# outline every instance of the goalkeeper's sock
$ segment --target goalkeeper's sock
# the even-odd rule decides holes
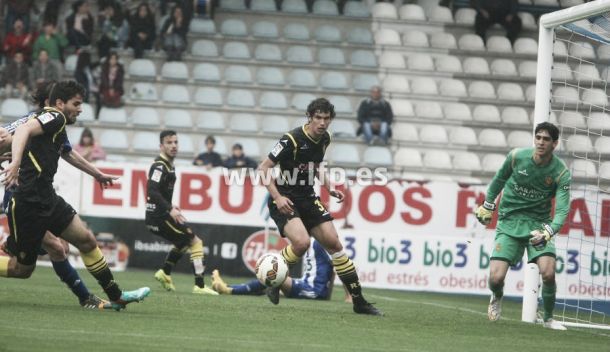
[[[203,277],[205,269],[204,260],[203,243],[202,241],[198,241],[189,247],[190,252],[190,259],[192,266],[193,271],[195,278],[195,286],[202,288],[205,286]]]
[[[354,265],[351,259],[348,258],[344,251],[340,251],[331,255],[332,263],[335,270],[340,279],[348,291],[352,298],[353,303],[357,305],[366,303],[366,301],[362,295],[362,291],[359,279]]]
[[[556,283],[550,284],[543,283],[542,288],[542,294],[544,314],[543,318],[544,322],[553,317],[553,311],[555,306],[556,294]]]
[[[8,269],[10,258],[11,257],[5,256],[0,256],[0,277],[8,277]]]
[[[256,279],[244,284],[232,285],[228,285],[232,290],[231,294],[236,295],[260,295],[264,294],[265,286]]]
[[[81,252],[80,253],[87,270],[94,276],[111,301],[116,301],[120,299],[122,293],[118,285],[114,280],[113,275],[108,266],[106,260],[98,246],[95,249],[87,253]]]
[[[52,261],[52,265],[57,275],[79,299],[80,302],[84,301],[88,299],[90,294],[87,288],[84,283],[79,276],[78,272],[73,268],[67,258],[63,261]]]
[[[281,254],[285,260],[288,265],[292,265],[296,264],[299,258],[295,253],[292,247],[292,245],[287,245],[281,252]]]
[[[500,298],[503,297],[503,289],[504,285],[503,281],[501,284],[494,284],[490,279],[488,282],[489,287],[492,292],[496,298]]]
[[[168,253],[163,267],[162,269],[165,274],[167,275],[171,275],[172,270],[176,263],[180,260],[184,253],[184,250],[178,249],[177,247],[173,247]]]

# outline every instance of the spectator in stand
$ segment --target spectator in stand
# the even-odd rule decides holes
[[[12,59],[16,52],[20,52],[23,54],[25,61],[29,61],[30,55],[31,55],[34,38],[33,38],[32,34],[25,31],[24,22],[18,17],[13,24],[13,31],[8,33],[5,38],[3,44],[3,50],[7,58],[8,59]]]
[[[27,65],[24,61],[24,55],[20,52],[16,52],[13,57],[13,58],[7,66],[4,73],[4,79],[5,93],[8,98],[17,94],[19,97],[24,98],[27,92],[29,84],[29,69]],[[15,87],[16,91],[12,91]]]
[[[89,4],[85,1],[80,0],[73,3],[72,6],[73,11],[71,15],[67,17],[66,22],[67,36],[69,43],[78,49],[84,46],[87,46],[91,44],[94,27],[94,19],[89,10]]]
[[[124,17],[120,3],[110,2],[104,6],[102,13],[98,19],[101,31],[98,43],[98,57],[107,57],[112,48],[123,48],[129,36],[129,26]]]
[[[182,7],[176,6],[173,10],[171,17],[166,20],[161,29],[161,40],[163,47],[167,54],[167,61],[180,61],[182,54],[186,48],[186,36],[188,32],[189,26],[188,20],[184,15]]]
[[[223,164],[220,154],[214,151],[214,149],[216,142],[215,138],[212,136],[208,136],[205,141],[207,152],[201,153],[197,156],[193,162],[193,165],[204,166],[208,169],[215,167],[222,166]]]
[[[75,80],[82,85],[85,89],[85,96],[83,97],[83,101],[89,103],[91,95],[95,96],[97,101],[99,102],[98,96],[98,85],[96,77],[94,75],[94,66],[91,62],[91,55],[87,50],[82,50],[78,55],[76,67],[74,75]]]
[[[51,22],[46,22],[43,28],[43,32],[39,35],[34,44],[33,53],[33,57],[38,57],[41,50],[47,51],[49,58],[58,62],[63,60],[63,49],[68,45],[68,41],[64,35],[57,32],[55,24]]]
[[[518,0],[472,0],[472,4],[477,12],[475,19],[475,31],[485,42],[488,28],[497,23],[502,25],[507,31],[507,37],[513,44],[522,28],[522,24],[521,20],[517,15]]]
[[[38,59],[34,63],[31,72],[31,80],[30,87],[35,88],[41,86],[43,83],[51,81],[59,81],[61,76],[60,69],[57,64],[49,60],[49,55],[45,49],[41,49],[38,55]]]
[[[121,97],[123,96],[124,92],[123,84],[124,76],[124,71],[123,67],[119,62],[118,54],[113,52],[108,57],[102,66],[99,89],[100,93],[101,105],[108,107],[118,107],[122,105]]]
[[[78,144],[73,145],[73,149],[89,162],[92,162],[100,160],[105,160],[106,156],[105,152],[101,146],[95,142],[92,132],[89,128],[85,128],[82,133]]]
[[[24,32],[29,32],[30,26],[30,13],[33,9],[35,11],[37,10],[34,5],[35,1],[33,0],[6,0],[7,8],[6,6],[5,27],[5,33],[8,33],[13,27],[15,20],[19,18],[23,21],[24,27]]]
[[[130,31],[129,46],[134,49],[134,58],[142,58],[144,50],[148,50],[152,49],[155,40],[156,32],[156,28],[154,16],[151,11],[150,8],[146,2],[143,2],[138,5],[136,12],[130,17]]]
[[[250,158],[245,155],[243,150],[243,146],[241,144],[237,143],[232,146],[232,153],[230,157],[225,160],[224,165],[227,169],[242,168],[249,168],[254,169],[258,167],[257,162]]]
[[[64,0],[47,0],[43,13],[42,17],[43,23],[53,23],[56,27],[59,15],[59,11]]]
[[[364,134],[365,141],[368,145],[373,144],[374,135],[377,135],[387,145],[391,134],[391,124],[393,120],[393,112],[390,103],[383,99],[381,92],[381,88],[378,86],[373,86],[370,93],[370,97],[362,101],[358,109],[358,120],[360,124],[358,134]]]

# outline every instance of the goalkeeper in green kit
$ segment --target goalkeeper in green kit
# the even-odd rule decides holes
[[[516,264],[522,257],[527,247],[528,262],[537,264],[543,281],[542,290],[544,313],[544,327],[564,331],[565,327],[553,319],[553,312],[556,294],[555,271],[556,256],[553,237],[558,233],[566,218],[570,207],[570,188],[571,176],[566,164],[552,153],[558,144],[559,130],[555,125],[544,121],[535,127],[535,148],[513,149],[494,177],[487,191],[485,202],[477,208],[475,214],[481,224],[486,225],[490,223],[495,206],[496,197],[504,190],[498,209],[498,223],[496,229],[495,243],[490,262],[489,286],[492,293],[488,309],[488,318],[492,321],[497,321],[500,317],[504,282],[509,266]],[[555,197],[555,214],[551,219],[552,201]]]

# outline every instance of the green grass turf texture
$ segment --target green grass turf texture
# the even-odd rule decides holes
[[[273,306],[265,296],[202,296],[191,294],[192,276],[184,274],[173,275],[178,291],[173,293],[163,291],[153,279],[153,271],[131,271],[115,275],[123,289],[134,289],[141,286],[149,286],[154,290],[144,302],[130,305],[123,312],[83,310],[74,297],[49,268],[38,268],[29,280],[0,279],[0,351],[334,351],[606,351],[610,350],[610,335],[608,331],[572,328],[565,332],[553,331],[534,325],[520,322],[520,305],[515,302],[505,302],[502,320],[491,324],[486,317],[487,298],[466,296],[365,289],[366,297],[386,313],[385,317],[360,316],[353,313],[351,305],[343,302],[343,289],[336,286],[332,301],[299,300],[282,298],[278,306]],[[101,295],[101,290],[87,272],[79,271],[92,292]],[[227,278],[231,284],[239,280]]]

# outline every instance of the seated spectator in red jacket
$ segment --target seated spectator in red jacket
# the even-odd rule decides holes
[[[7,97],[16,96],[23,98],[26,96],[29,84],[29,69],[27,65],[24,61],[24,55],[20,52],[16,52],[13,58],[5,69],[4,76],[5,93]]]
[[[32,34],[25,31],[24,24],[21,19],[16,19],[13,25],[13,31],[9,32],[6,36],[3,43],[3,51],[8,59],[12,58],[18,51],[22,53],[25,61],[29,60],[31,53],[34,39]]]
[[[124,93],[123,83],[124,77],[124,71],[123,67],[119,62],[118,54],[113,52],[108,57],[102,66],[99,89],[102,106],[113,107],[117,107],[122,105],[121,99]]]
[[[215,167],[222,166],[222,160],[220,154],[214,151],[214,149],[216,142],[215,138],[212,136],[208,136],[205,141],[207,151],[198,155],[193,162],[193,165],[201,166],[205,166],[209,169]]]

